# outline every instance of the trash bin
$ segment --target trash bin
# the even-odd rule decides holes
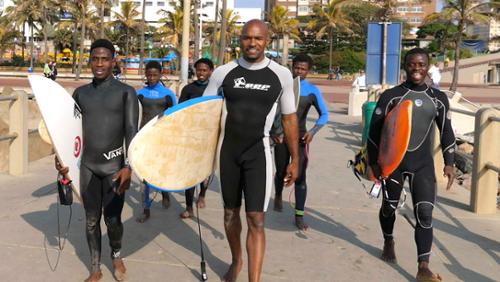
[[[374,111],[376,106],[376,102],[365,102],[362,106],[362,123],[363,127],[362,136],[362,145],[365,145],[368,137],[371,121],[372,115]]]

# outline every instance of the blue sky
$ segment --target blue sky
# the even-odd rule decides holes
[[[264,0],[235,0],[235,8],[263,8],[264,6]]]

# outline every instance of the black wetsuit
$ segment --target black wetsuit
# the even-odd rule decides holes
[[[221,190],[225,208],[229,209],[240,208],[243,194],[245,198],[245,208],[247,212],[261,212],[266,211],[271,194],[273,174],[269,137],[269,131],[272,125],[279,103],[281,114],[291,114],[295,112],[292,75],[288,69],[267,58],[257,63],[250,63],[241,58],[217,68],[212,75],[204,95],[213,95],[222,94],[224,98],[223,110],[221,120],[221,129],[216,160],[216,173],[221,183]]]
[[[194,81],[183,88],[179,99],[179,103],[195,98],[201,97],[208,84],[208,81],[201,82],[199,81]],[[191,208],[193,206],[195,187],[190,188],[185,191],[186,206]],[[207,189],[203,182],[200,185],[200,196],[204,197]]]
[[[100,270],[101,237],[100,220],[104,209],[104,218],[110,243],[112,258],[118,258],[120,254],[123,226],[121,220],[121,213],[124,203],[124,194],[118,195],[116,191],[119,183],[115,183],[112,179],[115,174],[126,165],[124,145],[126,149],[137,132],[138,116],[138,103],[135,91],[132,87],[118,81],[111,76],[103,81],[94,80],[92,83],[84,85],[76,89],[73,96],[81,110],[83,131],[83,152],[80,169],[80,189],[86,216],[86,234],[91,256],[91,272],[93,273]]]
[[[378,156],[378,147],[384,119],[387,113],[402,100],[413,100],[412,121],[412,126],[409,145],[408,149],[400,165],[388,178],[383,193],[383,202],[379,214],[379,218],[385,240],[392,239],[395,219],[395,210],[398,204],[405,178],[409,178],[410,189],[414,208],[414,214],[417,220],[415,231],[415,239],[417,247],[418,261],[429,261],[433,237],[432,216],[436,195],[436,182],[432,152],[432,126],[435,122],[440,132],[440,139],[445,165],[454,165],[455,139],[451,124],[449,109],[449,103],[446,95],[437,89],[429,88],[425,85],[416,85],[407,82],[386,91],[381,95],[371,120],[368,147],[369,160],[371,164],[375,164]]]
[[[300,84],[300,94],[299,105],[297,110],[297,114],[299,127],[299,137],[302,139],[307,132],[306,123],[307,116],[311,107],[315,108],[319,115],[315,125],[310,132],[313,135],[318,131],[328,122],[328,114],[327,109],[320,92],[318,88],[304,79]],[[299,173],[295,183],[295,215],[302,216],[304,211],[307,193],[306,174],[308,159],[308,145],[300,141],[299,148]],[[275,189],[276,197],[281,198],[284,182],[284,178],[286,174],[286,168],[290,159],[290,154],[286,142],[274,145],[276,171],[275,180]]]

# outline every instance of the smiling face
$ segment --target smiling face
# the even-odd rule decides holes
[[[244,59],[250,62],[258,62],[264,59],[264,52],[267,45],[268,39],[268,30],[266,25],[262,21],[254,20],[249,22],[242,28],[242,33],[240,37],[240,45],[243,55]]]
[[[201,82],[207,81],[210,78],[212,71],[208,65],[204,63],[198,63],[195,68],[195,72],[198,80]]]
[[[429,69],[429,64],[427,56],[423,54],[412,54],[406,58],[404,66],[407,76],[407,80],[417,85],[421,85],[425,83],[425,79]]]
[[[114,60],[113,60],[111,51],[109,49],[102,47],[97,48],[93,49],[90,58],[90,64],[92,72],[95,78],[99,80],[103,80],[109,77],[112,73],[112,69],[114,64]]]

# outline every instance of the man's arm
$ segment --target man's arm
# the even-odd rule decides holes
[[[328,121],[328,111],[325,104],[322,96],[320,91],[315,86],[315,90],[313,93],[313,105],[318,113],[319,116],[313,128],[312,128],[303,136],[302,140],[307,144],[309,144],[312,140],[314,136]]]
[[[447,96],[443,93],[439,91],[436,95],[438,99],[438,114],[435,119],[440,133],[440,140],[445,167],[443,172],[444,176],[448,177],[448,183],[446,189],[449,190],[452,186],[455,175],[453,166],[454,164],[455,146],[456,146],[454,133],[451,124],[451,118],[449,110],[449,102]]]
[[[298,122],[296,113],[289,114],[282,114],[282,122],[287,146],[291,156],[291,161],[286,170],[286,175],[284,181],[285,186],[288,186],[295,182],[298,176],[299,157],[298,152],[298,143],[299,135],[298,126]]]
[[[137,96],[134,89],[131,86],[126,92],[126,98],[124,106],[124,119],[125,137],[124,135],[125,142],[125,146],[124,151],[127,151],[132,140],[136,134],[138,130],[139,109]],[[131,170],[128,163],[127,158],[125,161],[125,166],[121,170],[117,172],[113,178],[113,181],[119,181],[119,186],[117,190],[117,194],[122,194],[129,187],[131,176]]]

